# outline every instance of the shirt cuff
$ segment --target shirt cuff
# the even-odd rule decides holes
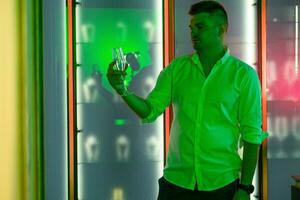
[[[155,121],[157,117],[157,113],[155,112],[151,103],[147,100],[146,101],[146,102],[150,109],[150,112],[148,116],[144,118],[143,118],[139,121],[143,124],[147,123],[151,123]]]
[[[259,131],[261,132],[251,132],[242,134],[242,135],[240,143],[241,144],[240,147],[243,146],[243,141],[244,141],[254,144],[260,144],[267,138],[269,134],[268,133],[264,131]]]

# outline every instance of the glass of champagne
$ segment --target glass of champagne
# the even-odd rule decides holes
[[[126,61],[126,57],[124,53],[122,48],[120,47],[118,48],[113,48],[112,50],[112,54],[113,58],[116,62],[116,66],[118,70],[123,71],[125,70]]]
[[[112,54],[113,58],[116,62],[115,66],[117,69],[118,70],[124,72],[125,70],[126,63],[127,63],[125,54],[124,53],[122,48],[120,47],[118,48],[113,48],[112,50]],[[126,88],[126,80],[124,75],[122,75],[121,78],[123,82],[122,87],[121,85],[119,89],[123,89]]]

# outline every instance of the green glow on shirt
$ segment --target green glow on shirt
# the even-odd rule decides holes
[[[239,177],[241,163],[241,159],[238,153],[239,144],[244,140],[249,143],[260,144],[268,135],[261,130],[262,119],[261,106],[261,97],[260,82],[256,71],[252,67],[232,56],[227,52],[213,67],[209,75],[206,74],[197,54],[185,55],[174,59],[171,64],[162,70],[157,80],[156,85],[146,99],[151,109],[150,113],[146,118],[142,119],[142,123],[149,123],[155,121],[172,102],[173,114],[172,128],[170,134],[169,149],[165,168],[164,169],[164,177],[171,182],[176,183],[185,188],[193,190],[197,180],[198,188],[205,190],[212,190],[233,181]]]

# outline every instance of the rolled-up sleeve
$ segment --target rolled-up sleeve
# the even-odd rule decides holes
[[[240,103],[239,106],[239,120],[241,136],[241,139],[250,143],[259,144],[266,138],[268,134],[261,129],[262,125],[262,114],[261,95],[261,91],[260,82],[257,74],[255,70],[251,68],[247,72],[244,77],[241,83]]]
[[[150,114],[146,117],[141,120],[142,123],[150,123],[156,120],[157,117],[163,113],[166,107],[168,107],[171,101],[171,90],[172,86],[171,85],[172,79],[169,67],[165,67],[160,73],[156,82],[155,86],[149,94],[146,99],[146,103],[149,105],[150,109]]]

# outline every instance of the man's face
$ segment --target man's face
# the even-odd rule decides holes
[[[220,25],[213,15],[211,15],[208,13],[199,13],[192,16],[189,27],[190,27],[191,33],[191,37],[193,44],[193,48],[198,51],[198,50],[202,50],[208,48],[214,48],[218,43],[222,41],[221,35],[220,32]]]

